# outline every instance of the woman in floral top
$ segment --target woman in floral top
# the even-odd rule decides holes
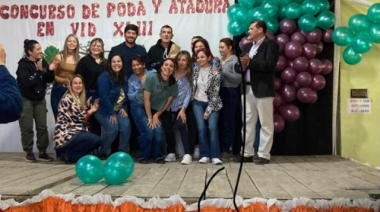
[[[86,99],[83,78],[79,75],[75,75],[70,81],[70,88],[64,95],[59,103],[57,119],[55,127],[54,138],[55,148],[64,152],[64,158],[66,163],[70,163],[78,161],[83,156],[88,154],[95,149],[98,148],[101,140],[99,136],[89,132],[86,126],[88,119],[98,108],[98,100],[95,100],[94,104],[90,105],[90,109],[87,109]]]

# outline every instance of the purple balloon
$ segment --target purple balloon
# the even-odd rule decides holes
[[[298,89],[297,94],[297,99],[299,102],[306,103],[310,103],[314,98],[313,93],[316,91],[314,91],[309,87],[305,87]]]
[[[311,84],[312,80],[312,77],[310,73],[308,72],[301,72],[297,74],[296,81],[299,87],[307,87]]]
[[[297,74],[295,73],[297,72],[293,69],[294,68],[288,67],[282,71],[281,76],[281,80],[285,83],[289,84],[293,83],[295,79]]]
[[[274,127],[274,132],[277,133],[281,132],[284,128],[285,126],[285,122],[282,116],[277,114],[274,114],[273,118],[274,120],[273,119]]]
[[[297,80],[296,80],[291,84],[295,89],[299,89],[300,87],[298,84]]]
[[[290,41],[285,45],[285,49],[284,51],[287,58],[292,60],[301,55],[303,51],[302,45],[298,42],[294,41]]]
[[[243,46],[249,42],[247,39],[247,37],[243,37],[239,43],[239,48],[242,49],[243,49]]]
[[[319,74],[321,73],[322,69],[322,62],[318,59],[314,58],[309,60],[309,65],[308,72],[314,75]]]
[[[272,40],[276,40],[276,38],[272,31],[268,30],[267,29],[266,35],[268,39]]]
[[[280,91],[282,96],[282,99],[286,102],[291,102],[295,100],[296,98],[296,90],[293,86],[285,84],[284,84],[281,89]]]
[[[288,60],[287,63],[287,67],[292,67],[293,69],[293,61],[292,60]]]
[[[275,76],[274,83],[275,90],[279,90],[281,88],[282,84],[282,83],[281,79],[280,79],[276,77]]]
[[[279,55],[279,58],[277,62],[275,70],[276,72],[280,72],[286,68],[287,64],[287,60],[283,55]]]
[[[283,53],[284,51],[284,50],[286,43],[288,43],[290,39],[288,35],[284,34],[280,34],[276,36],[276,41],[279,45],[279,53]]]
[[[293,41],[296,41],[300,43],[300,44],[304,44],[306,42],[306,38],[304,34],[299,31],[298,31],[296,32],[295,32],[292,34],[290,39]]]
[[[279,26],[280,24],[280,30],[281,32],[286,34],[289,35],[293,34],[297,29],[297,26],[295,21],[290,19],[283,19],[282,21],[281,19]]]
[[[306,71],[307,70],[309,66],[309,62],[307,58],[301,56],[296,58],[293,61],[293,66],[294,70],[296,70],[298,72]]]
[[[315,58],[315,57],[317,53],[317,51],[316,46],[310,43],[305,43],[304,45],[303,43],[302,50],[302,55],[308,59],[310,59]]]
[[[333,69],[333,65],[331,61],[327,59],[323,59],[321,60],[322,64],[322,69],[321,74],[326,75],[330,73]]]
[[[296,121],[300,117],[300,113],[299,108],[292,104],[287,104],[285,105],[281,105],[279,109],[281,116],[283,117],[285,121],[292,122]]]
[[[277,92],[275,92],[275,96],[273,102],[273,106],[276,107],[281,106],[279,105],[283,104],[284,100],[283,102],[281,95]]]
[[[310,88],[317,91],[322,89],[324,88],[326,84],[326,80],[325,80],[324,76],[317,74],[318,75],[314,75],[313,78],[312,82],[310,86]]]
[[[329,43],[333,42],[332,39],[332,31],[333,30],[329,29],[323,32],[323,41],[327,43]]]
[[[314,90],[313,94],[313,98],[312,101],[308,104],[313,104],[317,101],[318,97],[317,91],[316,93]]]
[[[318,54],[322,52],[323,50],[323,43],[321,42],[318,43],[313,45],[316,47],[317,53]]]
[[[307,42],[312,43],[319,43],[321,41],[322,37],[322,30],[318,28],[315,28],[313,31],[306,33],[306,38]]]

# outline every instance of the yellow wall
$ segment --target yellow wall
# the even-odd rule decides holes
[[[341,156],[351,158],[362,163],[368,163],[372,166],[376,167],[380,167],[380,44],[375,44],[370,52],[363,55],[363,59],[359,64],[351,66],[346,64],[341,55],[340,102],[341,124]],[[350,97],[350,89],[357,89],[364,88],[368,89],[368,96],[372,101],[372,110],[371,114],[349,114],[347,111],[347,101]],[[348,21],[351,16],[359,13],[366,14],[368,7],[355,3],[341,0],[341,26],[348,26]],[[376,0],[367,0],[370,2],[379,3],[380,1]],[[343,54],[344,47],[340,49]]]

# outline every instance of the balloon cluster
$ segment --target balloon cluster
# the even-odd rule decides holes
[[[132,175],[134,168],[134,162],[132,158],[129,154],[122,152],[116,152],[110,156],[107,160],[105,166],[103,163],[98,157],[92,155],[88,155],[83,157],[77,162],[76,167],[76,174],[79,179],[86,184],[91,184],[96,183],[104,177],[107,184],[112,185],[119,185],[123,183],[126,179]]]
[[[368,8],[367,15],[362,14],[358,14],[351,16],[348,23],[348,27],[346,26],[340,26],[335,29],[332,34],[332,39],[336,45],[343,46],[347,46],[343,53],[343,58],[346,63],[350,65],[354,65],[359,63],[362,59],[362,54],[369,52],[372,48],[372,43],[380,43],[380,3],[377,3]]]
[[[333,66],[331,61],[327,59],[317,59],[316,57],[323,49],[323,43],[332,42],[332,31],[330,28],[334,25],[335,19],[335,14],[329,11],[330,5],[327,0],[248,0],[239,0],[238,4],[231,5],[227,12],[229,23],[227,27],[231,35],[241,35],[249,28],[249,24],[254,20],[259,19],[267,23],[267,37],[276,41],[280,47],[280,54],[276,69],[275,86],[276,92],[274,100],[274,128],[275,132],[279,132],[283,130],[286,122],[295,122],[300,116],[300,112],[298,108],[294,103],[297,101],[302,103],[311,104],[315,103],[318,98],[317,91],[323,89],[327,83],[323,75],[329,74],[332,70]],[[239,44],[243,45],[247,42],[245,37]]]
[[[300,29],[306,32],[312,32],[317,26],[324,29],[327,29],[333,26],[335,21],[335,14],[328,10],[330,6],[328,0],[239,0],[239,3],[230,6],[227,12],[229,20],[228,26],[227,26],[229,33],[235,36],[240,35],[246,31],[252,21],[258,19],[266,22],[268,29],[274,34],[278,32],[280,25],[279,21],[285,18],[294,20],[298,18],[298,25]]]
[[[285,18],[280,23],[280,33],[274,37],[280,47],[280,55],[276,67],[275,87],[276,91],[273,104],[275,109],[274,120],[274,129],[276,133],[282,131],[285,125],[285,121],[290,122],[298,120],[300,112],[297,106],[293,103],[296,101],[308,104],[313,104],[317,101],[318,97],[317,91],[323,89],[327,83],[323,75],[329,74],[332,70],[333,66],[331,61],[327,59],[317,59],[316,57],[323,49],[323,42],[331,42],[331,30],[323,30],[316,28],[310,32],[306,32],[297,28],[297,23],[293,20]]]

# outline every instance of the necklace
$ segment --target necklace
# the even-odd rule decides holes
[[[208,75],[209,71],[201,71],[200,72],[201,81],[204,82],[207,80]],[[203,74],[201,73],[203,72]]]

